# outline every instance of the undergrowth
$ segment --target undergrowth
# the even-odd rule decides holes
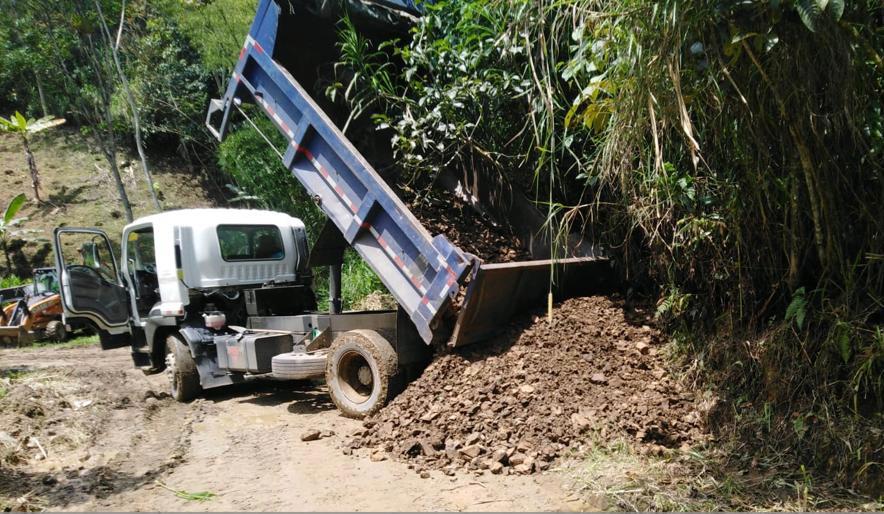
[[[21,278],[15,275],[11,274],[0,278],[0,289],[15,287],[28,284],[30,280]]]
[[[25,351],[29,350],[54,349],[58,350],[94,346],[99,344],[99,337],[96,335],[79,335],[63,342],[47,341],[39,341],[28,347],[20,349]]]
[[[697,512],[702,511],[808,511],[833,510],[877,511],[884,507],[884,497],[869,498],[838,486],[836,482],[827,478],[813,477],[803,467],[783,468],[764,468],[767,462],[756,460],[741,468],[723,466],[727,455],[735,453],[733,447],[675,452],[662,456],[643,455],[625,441],[595,441],[580,458],[566,465],[567,474],[572,478],[575,498],[582,501],[584,510],[659,511]],[[725,446],[738,441],[725,441]]]

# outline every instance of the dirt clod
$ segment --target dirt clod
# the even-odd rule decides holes
[[[302,433],[300,437],[301,441],[307,442],[319,440],[323,433],[319,430],[314,429],[310,429]]]
[[[702,440],[706,434],[692,397],[665,371],[666,363],[657,351],[641,352],[631,341],[644,341],[649,347],[662,340],[653,328],[630,321],[630,312],[606,297],[570,299],[555,307],[552,324],[542,315],[527,316],[511,324],[506,333],[490,342],[440,356],[386,408],[363,423],[364,429],[353,446],[389,451],[394,458],[415,462],[420,468],[441,469],[447,474],[457,469],[476,471],[486,469],[494,474],[508,473],[529,474],[545,470],[568,449],[576,449],[593,434],[630,439],[642,447],[671,449]],[[414,441],[440,441],[438,452],[416,451]],[[407,434],[414,439],[404,441],[400,434]]]
[[[406,190],[401,195],[413,213],[432,234],[443,234],[453,243],[466,251],[479,257],[486,262],[506,262],[524,260],[530,260],[530,255],[509,227],[498,224],[480,214],[459,199],[447,195],[444,201],[429,197],[417,197],[414,191]]]

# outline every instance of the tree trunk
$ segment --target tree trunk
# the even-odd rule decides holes
[[[12,266],[7,244],[6,236],[4,236],[0,244],[2,244],[2,248],[5,259],[7,274],[8,275],[12,274]]]
[[[106,133],[101,133],[102,128],[97,128],[97,139],[102,147],[103,152],[107,161],[118,192],[118,195],[128,223],[134,220],[132,208],[123,182],[120,173],[117,160],[116,145],[113,128],[113,121],[110,109],[110,101],[107,96],[101,95],[101,104],[102,114],[105,120]],[[99,80],[99,84],[103,83]]]
[[[40,196],[40,180],[34,156],[30,148],[28,139],[25,134],[22,134],[22,140],[25,152],[26,162],[27,162],[32,182],[32,186],[34,191],[35,197],[37,201],[42,203],[42,200]]]
[[[35,72],[35,79],[40,103],[42,112],[44,117],[48,117],[49,113],[46,102],[43,88],[41,79],[39,73]]]
[[[127,78],[120,62],[118,48],[123,26],[125,7],[125,1],[121,6],[121,16],[117,42],[115,43],[110,33],[104,18],[99,1],[95,0],[95,5],[99,16],[99,20],[113,59],[114,64],[122,85],[133,119],[136,146],[151,197],[157,211],[162,211],[162,207],[158,198],[152,175],[149,170],[146,155],[143,148],[139,112]]]

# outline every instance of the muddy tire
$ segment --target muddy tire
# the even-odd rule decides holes
[[[396,393],[398,363],[396,352],[390,343],[376,332],[369,330],[353,330],[340,335],[332,344],[329,350],[326,368],[326,381],[331,398],[343,415],[353,418],[360,419],[375,413],[385,405]]]
[[[59,320],[53,320],[46,325],[45,332],[45,337],[50,340],[57,342],[62,342],[66,340],[68,335],[66,328],[63,322]]]
[[[166,340],[166,347],[168,352],[166,361],[167,367],[166,371],[170,381],[171,394],[174,399],[180,402],[188,402],[198,397],[202,393],[197,369],[189,348],[177,335],[169,335]]]

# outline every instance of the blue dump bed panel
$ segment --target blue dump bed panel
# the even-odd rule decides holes
[[[412,320],[425,342],[430,342],[441,317],[458,291],[473,264],[469,257],[442,235],[432,237],[372,167],[286,69],[273,59],[281,8],[274,0],[261,0],[254,21],[223,99],[214,101],[207,122],[215,136],[223,140],[232,108],[240,102],[255,103],[264,111],[287,141],[283,163],[317,201],[324,212],[335,224],[346,240],[377,274]],[[218,129],[212,128],[212,116],[223,116]]]

